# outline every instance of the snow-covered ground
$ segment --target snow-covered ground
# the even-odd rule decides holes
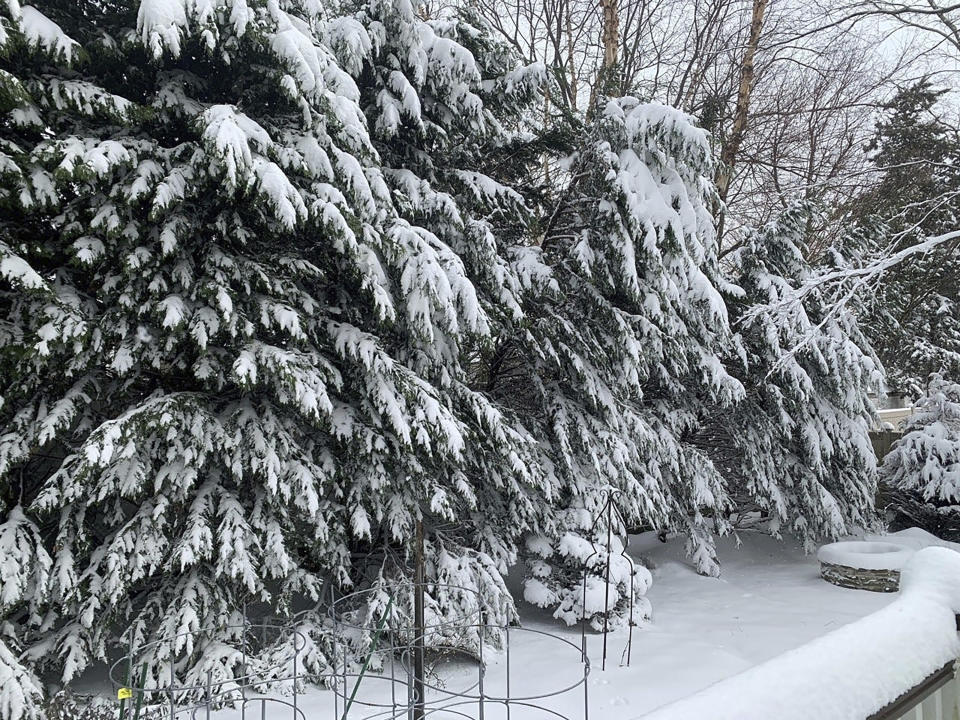
[[[643,716],[643,720],[685,720],[689,718],[709,718],[713,720],[810,720],[860,720],[874,715],[909,690],[954,662],[960,654],[960,640],[956,631],[956,613],[960,611],[960,554],[947,547],[926,547],[913,553],[901,571],[900,590],[886,607],[834,630],[658,710]],[[954,717],[958,708],[956,683],[952,681],[924,702],[923,717]]]
[[[740,532],[741,547],[734,538],[721,539],[718,549],[724,572],[720,579],[698,576],[684,557],[681,539],[660,543],[653,534],[633,537],[630,550],[653,564],[654,584],[648,596],[654,606],[654,624],[635,631],[630,668],[620,665],[627,633],[621,632],[609,636],[607,670],[601,671],[602,638],[595,634],[588,635],[588,650],[593,666],[588,689],[591,720],[630,720],[697,691],[888,605],[897,595],[843,589],[822,581],[816,557],[807,555],[791,540],[779,541],[757,532]],[[535,633],[511,632],[512,692],[532,695],[573,684],[581,671],[577,649]],[[524,605],[522,617],[525,628],[555,632],[579,646],[580,630],[559,625],[545,613]],[[298,703],[308,720],[334,718],[332,693],[312,688]],[[578,689],[544,704],[574,720],[583,718],[583,691]],[[445,686],[452,689],[467,688],[477,677],[470,665],[449,666],[440,673]],[[485,692],[490,696],[503,693],[506,657],[495,656],[487,669]],[[388,699],[388,682],[366,681],[360,697]],[[546,717],[543,713],[515,708],[511,720]],[[505,717],[502,707],[486,706],[485,720],[499,720]],[[276,720],[290,717],[290,711],[278,708],[266,717]],[[358,720],[369,713],[356,705],[349,716]],[[222,720],[240,715],[235,710],[213,714]],[[260,717],[260,706],[252,714]],[[475,716],[475,709],[463,708]]]
[[[682,542],[674,540],[663,545],[648,535],[636,539],[637,550],[655,563],[654,584],[648,595],[654,607],[654,624],[635,634],[632,667],[611,669],[595,674],[591,717],[614,720],[636,717],[661,705],[676,700],[879,609],[890,603],[895,596],[838,588],[819,578],[819,563],[788,538],[782,542],[757,532],[741,532],[739,549],[734,538],[721,539],[718,549],[724,572],[720,579],[698,576],[684,560]]]
[[[600,720],[628,720],[694,692],[879,609],[889,603],[895,596],[843,589],[820,580],[818,562],[790,539],[780,541],[756,532],[740,532],[740,548],[733,537],[720,540],[718,551],[724,570],[720,579],[698,576],[684,558],[682,540],[659,543],[653,534],[634,538],[630,549],[654,562],[654,584],[648,594],[654,609],[653,624],[634,634],[631,667],[619,667],[619,655],[624,643],[621,635],[611,637],[609,644],[615,655],[606,672],[599,671],[601,638],[591,638],[590,654],[596,668],[590,680],[591,717]]]

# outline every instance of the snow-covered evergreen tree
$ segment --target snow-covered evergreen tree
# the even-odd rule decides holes
[[[487,401],[479,363],[505,319],[521,322],[523,297],[529,286],[512,260],[518,243],[525,242],[531,213],[521,192],[514,187],[535,155],[537,139],[524,129],[524,116],[545,78],[542,65],[523,66],[477,15],[468,11],[428,22],[419,18],[408,0],[365,0],[342,5],[352,13],[329,24],[326,35],[344,67],[350,68],[361,89],[360,101],[395,209],[421,255],[403,270],[402,282],[417,283],[425,272],[418,264],[437,252],[441,263],[453,263],[470,281],[477,326],[451,340],[428,334],[405,336],[397,354],[420,374],[447,391],[459,414],[481,418],[491,413],[515,440],[528,442],[522,453],[536,448],[527,430]],[[517,534],[532,529],[532,521],[548,512],[544,501],[551,489],[540,484],[548,478],[534,467],[523,468],[524,484],[512,479],[519,470],[513,458],[498,455],[496,435],[489,436],[493,447],[471,446],[465,471],[477,481],[477,503],[451,498],[445,512],[427,511],[426,544],[427,579],[444,578],[432,591],[434,604],[461,619],[466,608],[443,599],[443,582],[477,590],[487,601],[489,622],[499,625],[515,620],[515,609],[498,573],[504,574],[517,557]],[[356,25],[365,28],[369,42],[358,45],[344,41]],[[379,574],[375,581],[389,589],[398,568]],[[429,298],[437,291],[430,289],[421,294]]]
[[[860,241],[859,252],[868,257],[904,250],[928,238],[960,229],[960,142],[954,129],[944,122],[937,104],[944,91],[936,90],[927,79],[900,90],[891,102],[886,115],[878,124],[870,155],[881,180],[858,198],[851,209]],[[886,370],[888,388],[912,398],[922,394],[928,374],[944,369],[952,377],[960,376],[960,243],[952,240],[925,253],[914,255],[882,275],[863,305],[860,321]]]
[[[428,25],[415,19],[406,0],[370,3],[356,14],[332,19],[315,3],[140,1],[4,7],[0,37],[6,59],[2,74],[0,323],[0,542],[12,550],[0,575],[0,666],[7,720],[31,715],[40,691],[34,672],[53,670],[67,683],[121,637],[136,642],[233,620],[244,601],[257,601],[282,614],[296,597],[319,598],[328,579],[345,588],[364,575],[370,551],[409,540],[417,516],[466,526],[461,534],[433,539],[433,575],[482,585],[509,615],[500,586],[488,580],[512,558],[515,537],[530,527],[545,485],[529,435],[468,383],[470,355],[490,337],[496,317],[517,317],[516,273],[498,257],[485,222],[519,205],[510,190],[465,169],[431,175],[428,150],[502,130],[482,96],[499,97],[504,113],[535,79],[529,72],[477,63],[456,38],[482,45],[482,33],[465,25]],[[229,677],[239,665],[235,634],[175,646],[180,680]],[[325,665],[321,641],[309,655],[313,671]],[[161,644],[147,677],[152,680],[169,647]],[[302,629],[322,634],[318,617],[305,615]]]
[[[581,567],[593,538],[587,531],[611,489],[618,492],[618,506],[627,523],[686,532],[689,551],[701,573],[718,572],[712,545],[713,529],[723,530],[728,496],[709,459],[685,438],[696,429],[704,404],[727,404],[742,395],[741,385],[727,374],[717,357],[729,337],[726,309],[720,294],[712,216],[711,154],[706,134],[677,110],[628,98],[608,102],[592,121],[582,145],[568,163],[569,184],[545,227],[541,253],[550,273],[543,275],[543,294],[528,323],[503,341],[512,343],[510,363],[527,363],[532,381],[519,386],[506,379],[493,382],[504,402],[521,403],[544,443],[544,463],[557,477],[563,491],[554,525],[529,540],[533,555],[527,587],[529,597],[571,622],[583,615]],[[634,579],[641,604],[650,575],[640,567]],[[597,566],[592,566],[590,586],[602,581]],[[621,618],[629,608],[619,601],[613,612]],[[627,598],[622,587],[613,587],[611,597]],[[596,623],[597,608],[587,608],[585,615]],[[645,605],[634,614],[638,620],[646,613]]]
[[[867,392],[880,381],[880,368],[850,309],[837,309],[824,291],[807,292],[801,301],[783,303],[817,271],[804,257],[804,237],[812,209],[802,205],[785,212],[779,219],[751,234],[731,258],[735,286],[730,288],[731,318],[737,333],[736,351],[728,363],[747,389],[745,398],[732,409],[723,408],[705,425],[697,440],[713,458],[740,510],[759,509],[769,518],[769,529],[775,533],[788,532],[798,536],[811,549],[821,537],[834,537],[872,522],[876,483],[874,454],[868,434],[872,408]],[[837,254],[831,262],[843,262]]]
[[[931,376],[925,393],[917,402],[905,428],[905,433],[895,444],[885,458],[880,470],[880,479],[896,524],[908,526],[920,526],[941,537],[952,540],[960,539],[960,385],[938,372]]]

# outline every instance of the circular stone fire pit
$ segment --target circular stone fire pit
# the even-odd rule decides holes
[[[901,545],[885,542],[843,541],[822,546],[816,555],[821,564],[821,576],[830,583],[843,587],[880,592],[896,592],[899,586],[900,571],[906,562],[915,551]]]

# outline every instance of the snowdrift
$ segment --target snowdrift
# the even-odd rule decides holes
[[[888,607],[681,700],[644,715],[642,720],[680,720],[699,717],[714,720],[810,720],[863,720],[889,704],[960,655],[956,616],[960,609],[960,553],[944,547],[928,547],[917,551],[902,569],[899,597]]]

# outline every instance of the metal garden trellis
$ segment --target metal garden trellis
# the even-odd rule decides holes
[[[605,502],[595,517],[589,531],[592,538],[596,537],[601,522],[604,522],[606,534],[604,564],[605,593],[603,617],[603,645],[601,670],[605,670],[607,660],[610,606],[611,558],[613,554],[613,537],[614,519],[619,528],[623,528],[625,538],[619,553],[630,566],[629,601],[628,638],[624,653],[626,657],[626,666],[630,666],[633,638],[635,594],[633,578],[636,572],[636,565],[628,553],[629,535],[626,531],[626,523],[615,499],[621,492],[608,487]],[[581,620],[581,630],[582,646],[586,649],[587,603],[587,582],[590,571],[590,560],[599,555],[600,549],[595,550],[585,558],[582,565],[583,578],[582,583],[583,593],[582,598],[583,616]]]
[[[383,643],[371,642],[367,656],[380,655],[385,672],[381,675],[365,675],[366,659],[359,671],[351,671],[346,642],[337,643],[342,653],[338,663],[337,678],[333,684],[335,696],[335,717],[339,720],[392,720],[426,718],[431,716],[485,720],[490,706],[502,707],[508,720],[514,708],[536,709],[542,716],[566,720],[589,719],[588,680],[590,665],[584,647],[558,635],[541,630],[507,625],[491,625],[484,620],[482,608],[467,616],[439,622],[407,625],[397,622],[392,601],[385,612],[387,632]],[[517,694],[512,671],[510,636],[519,632],[548,638],[571,651],[571,657],[579,656],[582,672],[576,681],[547,692]],[[416,650],[418,646],[435,653],[463,653],[473,632],[477,640],[476,675],[465,687],[454,688],[432,681],[425,673],[417,678]],[[335,636],[339,637],[369,631],[372,620],[354,621],[348,607],[367,607],[371,604],[364,597],[378,591],[372,588],[343,596],[332,604],[332,615],[335,619]],[[484,660],[484,636],[490,633],[502,633],[506,675],[502,688],[491,688],[487,681],[487,670]],[[550,698],[559,698],[580,688],[583,694],[583,713],[566,713],[547,706]],[[384,692],[378,697],[357,699],[355,689],[366,678],[373,682],[389,683],[389,699]],[[406,604],[411,606],[420,588],[412,582],[393,588],[391,599],[405,595],[409,598]],[[436,635],[454,635],[464,633],[464,642],[450,646],[434,640]],[[423,590],[453,589],[463,592],[474,592],[463,587],[425,583]]]

